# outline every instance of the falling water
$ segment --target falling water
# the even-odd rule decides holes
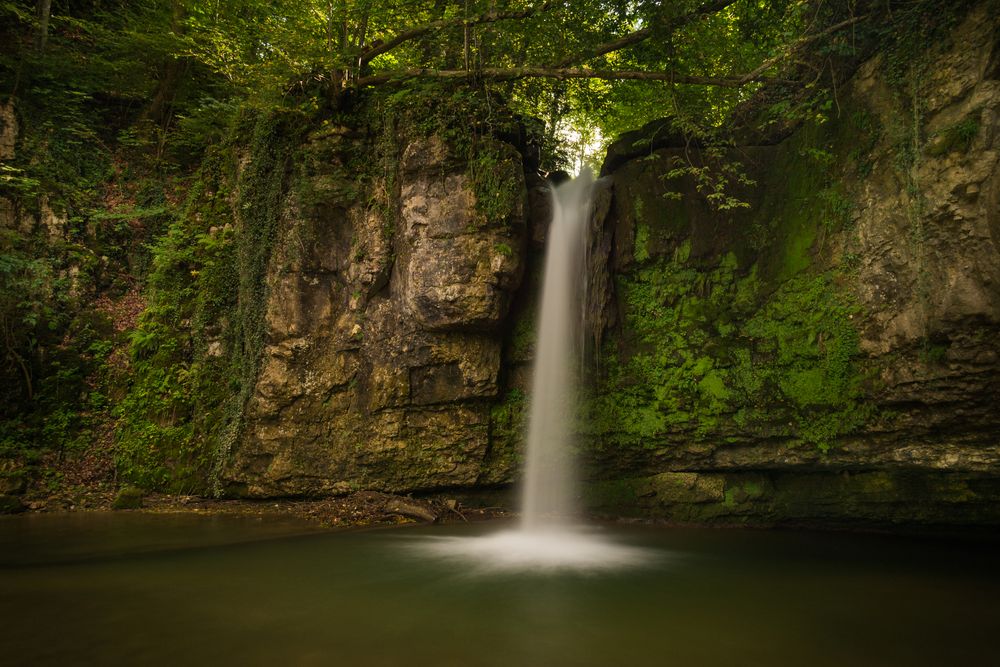
[[[553,218],[548,234],[527,439],[527,452],[522,493],[522,518],[519,528],[481,537],[439,537],[421,541],[417,549],[432,556],[459,559],[482,571],[606,570],[643,564],[652,560],[647,550],[614,543],[581,524],[576,501],[577,486],[572,454],[572,430],[576,419],[578,350],[582,350],[582,315],[585,284],[585,253],[593,176],[587,169],[576,179],[553,189]]]
[[[553,189],[553,215],[548,235],[531,400],[522,503],[522,525],[525,530],[535,530],[554,525],[564,525],[575,513],[575,474],[571,451],[571,435],[575,412],[577,378],[574,365],[582,340],[582,289],[585,285],[584,255],[593,177],[586,169],[580,176]]]

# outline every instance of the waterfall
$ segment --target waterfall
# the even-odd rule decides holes
[[[644,565],[655,560],[647,550],[613,542],[583,524],[576,504],[577,484],[572,450],[581,359],[577,352],[582,352],[586,257],[593,177],[586,169],[582,175],[553,189],[553,218],[548,234],[528,428],[526,461],[522,492],[522,514],[520,527],[479,537],[435,537],[419,541],[416,548],[422,553],[461,561],[474,570],[485,572],[501,571],[606,570]]]
[[[540,305],[527,439],[526,462],[522,495],[522,529],[535,530],[545,526],[564,524],[575,516],[576,474],[571,450],[578,382],[577,353],[582,347],[584,289],[586,284],[584,260],[593,177],[588,169],[579,176],[552,189],[553,215],[547,238],[542,295]]]

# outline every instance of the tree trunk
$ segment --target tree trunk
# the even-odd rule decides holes
[[[169,54],[162,67],[161,74],[152,100],[145,114],[147,118],[159,127],[165,129],[169,121],[170,111],[179,86],[186,68],[184,62],[172,54]],[[183,8],[178,0],[173,0],[172,6],[171,32],[178,36],[182,30]]]
[[[47,42],[51,5],[51,0],[36,0],[36,7],[37,29],[35,46],[38,52],[43,52]]]

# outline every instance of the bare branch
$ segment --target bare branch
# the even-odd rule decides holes
[[[359,56],[359,63],[362,67],[376,57],[385,53],[404,43],[437,29],[456,26],[466,26],[491,23],[506,20],[524,19],[536,14],[547,10],[555,4],[555,0],[546,0],[540,5],[527,9],[502,13],[491,11],[477,17],[466,18],[444,19],[435,21],[403,31],[392,38],[368,50]]]
[[[358,79],[354,84],[360,87],[373,86],[394,83],[416,78],[447,79],[477,78],[496,80],[510,80],[524,78],[588,79],[620,80],[664,81],[680,84],[737,88],[754,81],[772,82],[776,79],[761,77],[747,78],[743,76],[727,77],[713,77],[681,75],[670,72],[657,72],[626,70],[621,71],[595,70],[579,68],[519,67],[510,68],[485,68],[473,71],[457,70],[411,69],[387,72]]]
[[[557,63],[555,67],[565,67],[613,52],[644,41],[656,33],[660,34],[673,32],[705,15],[718,12],[735,3],[738,0],[713,0],[667,23],[665,27],[659,28],[655,25],[651,25],[600,45],[582,54],[578,54],[568,57]]]

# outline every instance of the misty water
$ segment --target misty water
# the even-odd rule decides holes
[[[482,564],[419,557],[412,545],[446,536],[471,537],[503,529],[496,524],[319,533],[303,525],[227,517],[81,514],[65,516],[29,516],[0,518],[0,663],[7,665],[541,665],[927,665],[992,664],[999,621],[1000,577],[997,545],[873,535],[770,531],[665,529],[648,527],[594,528],[620,544],[644,550],[645,565],[612,571],[503,572]]]

